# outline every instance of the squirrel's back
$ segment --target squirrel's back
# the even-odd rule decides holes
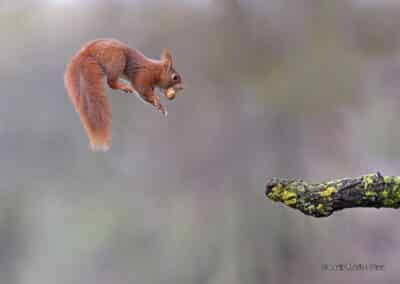
[[[139,51],[135,49],[131,48],[126,44],[116,39],[111,39],[105,38],[103,39],[97,39],[89,42],[84,45],[77,53],[74,58],[85,57],[92,57],[102,66],[106,73],[109,73],[110,69],[112,74],[114,69],[120,69],[126,67],[130,64],[139,65],[145,65],[152,61]]]

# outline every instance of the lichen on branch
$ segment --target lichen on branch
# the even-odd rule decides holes
[[[330,216],[333,212],[347,208],[362,207],[368,207],[379,208],[383,207],[390,208],[400,208],[400,177],[394,176],[383,176],[379,173],[365,175],[355,178],[346,178],[319,183],[310,184],[302,180],[279,179],[273,178],[267,181],[265,194],[270,199],[283,203],[288,206],[298,210],[307,215],[318,217],[325,217]]]

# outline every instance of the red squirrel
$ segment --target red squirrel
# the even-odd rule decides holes
[[[129,47],[124,43],[114,39],[98,39],[87,43],[78,51],[67,65],[64,80],[66,89],[74,107],[79,116],[88,136],[91,151],[107,151],[110,147],[111,110],[105,93],[104,82],[104,76],[110,88],[128,93],[137,92],[144,101],[149,103],[166,116],[166,111],[160,102],[160,98],[154,93],[154,88],[158,87],[169,100],[174,99],[176,92],[183,89],[181,75],[174,69],[171,51],[164,49],[160,60],[150,59],[137,50]],[[131,85],[118,81],[121,77],[127,79]]]

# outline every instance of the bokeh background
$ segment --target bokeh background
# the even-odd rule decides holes
[[[387,283],[398,283],[400,256],[398,212],[391,209],[356,209],[339,212],[326,219],[314,219],[266,199],[263,194],[266,177],[296,177],[317,182],[327,179],[361,175],[379,170],[384,175],[400,175],[400,97],[400,1],[391,0],[232,0],[40,1],[0,0],[0,284],[95,283],[99,284],[152,283],[231,283]],[[99,37],[115,37],[153,57],[158,57],[164,47],[171,48],[175,56],[175,66],[182,73],[186,87],[182,96],[167,104],[169,115],[167,120],[135,97],[108,90],[113,112],[113,148],[107,153],[90,153],[86,136],[63,87],[63,74],[66,63],[84,42]],[[322,270],[323,264],[384,264],[384,271],[341,272]]]

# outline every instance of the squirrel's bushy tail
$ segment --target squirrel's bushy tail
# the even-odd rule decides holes
[[[68,64],[64,78],[64,82],[70,98],[77,112],[79,113],[81,121],[87,133],[90,143],[91,150],[96,151],[107,151],[110,147],[110,138],[111,116],[110,107],[105,93],[103,80],[104,76],[103,70],[93,58],[81,57],[77,56]]]

